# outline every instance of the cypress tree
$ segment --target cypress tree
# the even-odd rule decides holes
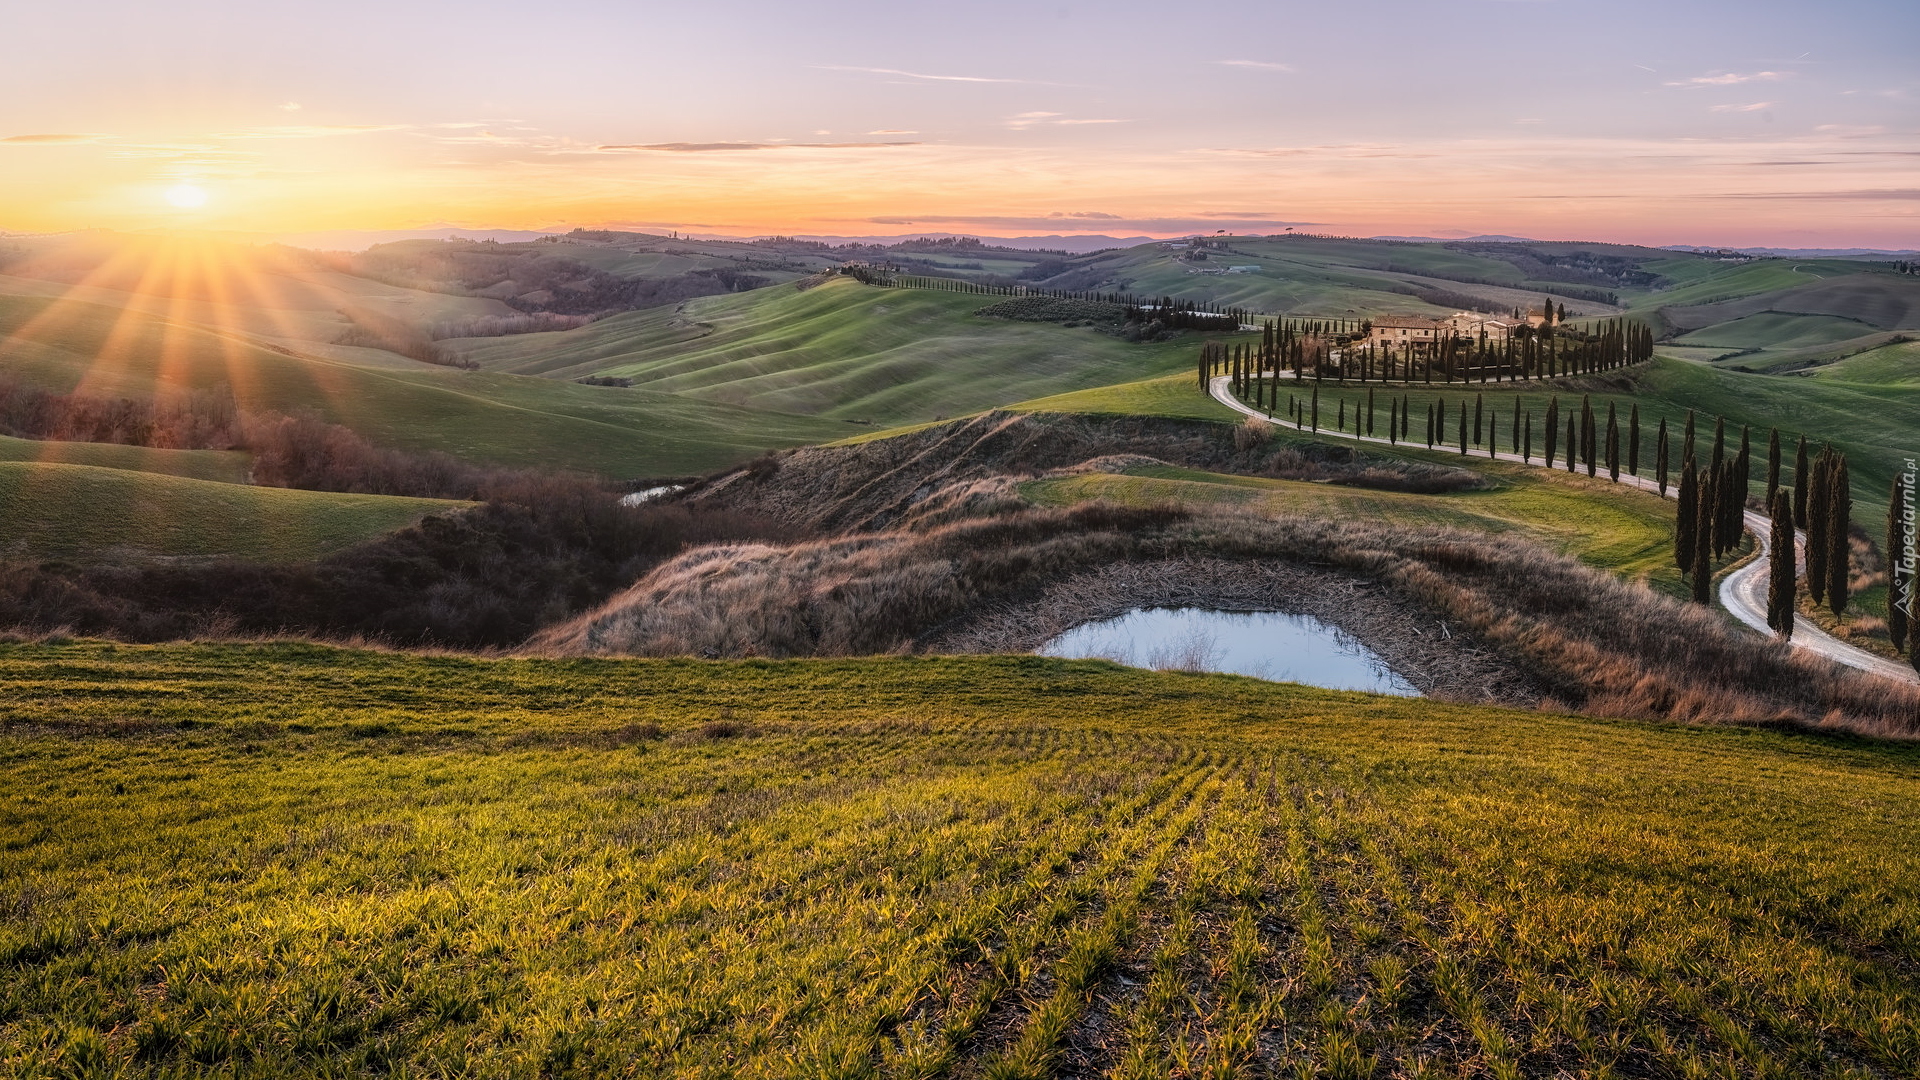
[[[1463,402],[1459,412],[1459,420],[1458,429],[1460,453],[1464,456],[1468,453],[1468,430],[1465,407]]]
[[[1339,401],[1338,424],[1337,430],[1345,432],[1346,416],[1346,411],[1344,397]]]
[[[1884,551],[1887,564],[1887,623],[1891,642],[1897,653],[1904,648],[1908,629],[1908,599],[1912,588],[1912,579],[1908,575],[1905,554],[1906,474],[1896,474],[1891,486]]]
[[[1704,606],[1711,602],[1711,530],[1703,527],[1710,518],[1717,500],[1716,483],[1713,475],[1710,471],[1699,486],[1692,569],[1692,600]]]
[[[1717,477],[1725,460],[1725,425],[1724,418],[1716,418],[1716,426],[1713,446],[1710,458],[1709,469]]]
[[[1683,437],[1682,456],[1688,460],[1692,460],[1696,457],[1695,434],[1695,414],[1693,410],[1689,410],[1687,416]]]
[[[1685,460],[1682,466],[1677,496],[1676,520],[1674,542],[1674,554],[1676,565],[1683,575],[1691,572],[1693,561],[1694,536],[1697,524],[1698,495],[1696,470],[1691,460]]]
[[[1850,535],[1851,494],[1848,464],[1844,453],[1836,453],[1833,459],[1827,494],[1827,523],[1829,547],[1826,563],[1828,572],[1827,602],[1836,619],[1841,616],[1849,599]]]
[[[1567,418],[1566,433],[1566,455],[1565,462],[1567,470],[1571,473],[1577,472],[1578,464],[1576,450],[1578,436],[1576,418],[1574,414],[1569,412]]]
[[[1374,435],[1375,425],[1374,421],[1375,407],[1375,393],[1373,388],[1369,386],[1367,394],[1365,434],[1370,437]]]
[[[1824,448],[1810,469],[1806,509],[1806,575],[1808,590],[1816,604],[1824,602],[1828,580],[1826,562],[1829,547],[1827,533],[1827,497],[1830,451]]]
[[[1398,399],[1390,399],[1389,436],[1389,444],[1397,444],[1399,431],[1398,414]]]
[[[1618,482],[1620,474],[1620,434],[1615,406],[1609,402],[1605,454],[1606,464],[1611,481]]]
[[[1781,447],[1778,429],[1773,427],[1770,432],[1768,448],[1768,460],[1766,476],[1766,504],[1771,507],[1775,495],[1779,488],[1781,465]]]
[[[1435,405],[1436,429],[1433,441],[1442,444],[1446,443],[1446,422],[1447,418],[1446,401],[1444,397],[1438,400]]]
[[[1499,412],[1496,410],[1489,413],[1488,420],[1487,445],[1490,459],[1497,457]]]
[[[1530,411],[1525,414],[1521,452],[1524,463],[1530,464],[1532,444],[1532,428],[1531,415]]]
[[[1426,414],[1426,446],[1430,451],[1435,443],[1435,412],[1434,405],[1430,403],[1427,407]]]
[[[1656,467],[1658,491],[1661,497],[1666,497],[1669,484],[1669,442],[1666,418],[1662,417],[1658,428],[1656,448]]]
[[[1589,477],[1596,475],[1596,462],[1599,437],[1595,416],[1591,406],[1590,395],[1583,395],[1582,403],[1581,430],[1583,458]]]
[[[1558,435],[1558,405],[1557,394],[1550,397],[1546,410],[1544,436],[1544,463],[1549,468],[1553,467],[1556,454],[1556,447]]]
[[[1792,637],[1796,604],[1796,578],[1795,537],[1791,501],[1784,492],[1776,491],[1771,501],[1771,535],[1772,559],[1769,569],[1768,625],[1787,640]]]
[[[1793,498],[1794,517],[1797,527],[1803,530],[1809,528],[1808,505],[1811,486],[1809,471],[1808,449],[1806,437],[1803,433],[1799,439],[1796,457]]]
[[[1630,407],[1630,415],[1628,423],[1627,468],[1629,475],[1637,477],[1639,473],[1640,443],[1640,423],[1637,402]]]
[[[1473,432],[1473,441],[1477,446],[1483,442],[1483,425],[1482,421],[1483,395],[1477,392],[1475,402]]]
[[[1318,432],[1319,386],[1317,382],[1313,387],[1311,398],[1311,430]]]
[[[1514,398],[1514,408],[1511,429],[1514,444],[1513,451],[1517,453],[1521,451],[1521,439],[1522,407],[1520,395],[1516,394]]]
[[[1410,441],[1410,395],[1403,394],[1401,399],[1400,422],[1400,437],[1403,442]]]

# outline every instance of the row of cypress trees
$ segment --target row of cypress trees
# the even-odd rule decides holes
[[[1496,343],[1485,338],[1447,337],[1435,342],[1382,347],[1349,343],[1350,338],[1364,337],[1367,324],[1343,320],[1281,320],[1263,322],[1260,343],[1202,343],[1195,368],[1201,387],[1218,374],[1233,374],[1236,387],[1287,374],[1296,382],[1311,376],[1316,382],[1485,383],[1525,381],[1601,372],[1642,362],[1652,357],[1652,329],[1627,319],[1606,320],[1580,328],[1546,326]],[[1332,356],[1337,349],[1342,353],[1337,364]]]
[[[1774,552],[1769,581],[1768,625],[1790,638],[1799,578],[1793,553],[1795,529],[1806,532],[1808,594],[1839,617],[1850,599],[1850,527],[1852,500],[1847,456],[1829,445],[1811,457],[1806,436],[1799,437],[1791,489],[1782,485],[1782,441],[1778,428],[1769,431],[1763,505],[1770,517]],[[1731,449],[1725,418],[1716,418],[1708,460],[1698,461],[1695,414],[1689,411],[1682,431],[1673,556],[1697,603],[1710,603],[1713,564],[1739,548],[1752,469],[1752,431],[1742,426],[1737,450]],[[1601,422],[1588,395],[1565,410],[1556,394],[1546,403],[1542,462],[1595,476],[1603,466],[1610,480],[1640,475],[1642,434],[1638,403],[1631,405],[1623,431],[1616,403],[1609,402]],[[1912,476],[1897,477],[1888,512],[1888,628],[1896,651],[1920,635],[1908,612],[1920,583],[1904,559],[1909,514],[1917,511],[1907,493]],[[1491,457],[1499,452],[1501,415],[1480,393],[1450,410],[1445,398],[1424,406],[1423,441],[1427,449],[1456,447],[1463,456],[1480,447]],[[1363,399],[1338,398],[1333,407],[1336,431],[1379,438],[1377,389],[1368,386]],[[1507,435],[1511,452],[1533,461],[1535,417],[1515,394]],[[1321,431],[1321,386],[1309,383],[1306,395],[1287,395],[1287,417],[1300,428]],[[1389,395],[1385,438],[1394,443],[1409,443],[1413,425],[1410,394]],[[1663,497],[1670,490],[1672,457],[1668,421],[1662,417],[1655,432],[1654,482]],[[1278,409],[1278,386],[1252,379],[1250,368],[1237,368],[1235,380],[1272,413]],[[1913,652],[1913,662],[1920,671],[1920,652]]]

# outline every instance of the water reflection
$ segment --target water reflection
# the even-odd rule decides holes
[[[1137,609],[1120,617],[1082,625],[1049,641],[1039,651],[1041,655],[1066,658],[1101,658],[1136,667],[1230,673],[1330,688],[1419,697],[1419,691],[1352,636],[1311,616],[1277,613],[1155,608]]]

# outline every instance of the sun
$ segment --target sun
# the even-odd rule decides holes
[[[202,188],[191,184],[182,183],[169,189],[165,196],[168,203],[177,208],[186,209],[195,209],[205,205],[208,198],[207,192]]]

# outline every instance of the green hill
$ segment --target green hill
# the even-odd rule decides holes
[[[295,353],[208,328],[169,321],[134,309],[38,297],[0,295],[0,360],[10,375],[54,391],[145,398],[165,390],[230,388],[243,409],[317,413],[384,445],[423,451],[443,451],[477,461],[577,469],[629,476],[685,473],[719,467],[776,446],[814,442],[847,434],[853,429],[827,420],[770,413],[672,395],[486,372],[468,372],[413,362],[370,364]]]
[[[34,558],[96,557],[129,551],[160,556],[227,556],[281,563],[306,561],[411,523],[428,514],[465,505],[448,501],[268,488],[73,464],[0,461],[0,550],[11,556]]]
[[[501,661],[354,652],[300,645],[151,647],[0,645],[8,727],[0,739],[1,919],[0,1057],[14,1073],[291,1077],[354,1074],[737,1077],[1155,1075],[1911,1075],[1919,1058],[1919,760],[1913,746],[1783,732],[1611,722],[1028,657],[772,662]]]
[[[882,289],[841,278],[804,291],[788,286],[689,301],[676,309],[630,312],[568,332],[452,342],[486,369],[569,377],[592,374],[630,378],[636,387],[694,401],[886,424],[918,422],[985,409],[1012,400],[1163,374],[1191,363],[1193,336],[1152,344],[1131,343],[1097,329],[979,317],[973,312],[994,302],[989,296],[910,289]]]
[[[236,484],[246,484],[250,466],[249,455],[240,451],[172,450],[110,444],[22,439],[0,436],[0,461],[82,465],[134,472],[151,473]]]

